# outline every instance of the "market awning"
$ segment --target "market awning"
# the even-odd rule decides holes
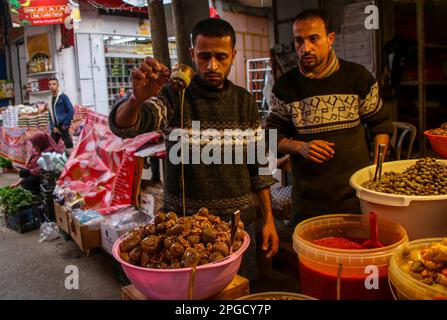
[[[128,0],[124,1],[120,0],[82,0],[82,2],[86,2],[91,5],[99,9],[108,10],[124,11],[144,13],[148,14],[147,1],[145,0],[143,1],[139,0]],[[143,6],[142,5],[144,1],[147,4]]]

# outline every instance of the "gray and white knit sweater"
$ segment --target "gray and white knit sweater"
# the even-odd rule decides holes
[[[373,137],[378,134],[393,132],[389,114],[380,98],[378,85],[370,73],[363,66],[340,59],[340,69],[328,77],[321,79],[311,79],[304,77],[296,67],[278,79],[272,91],[272,111],[267,120],[267,129],[278,129],[278,142],[285,137],[301,141],[324,140],[335,143],[335,156],[324,164],[317,164],[300,156],[292,155],[291,160],[293,177],[292,204],[295,214],[302,218],[331,213],[359,213],[360,209],[354,190],[349,184],[349,179],[354,172],[370,164],[369,151],[366,131]]]
[[[241,219],[247,224],[253,222],[256,214],[254,193],[275,183],[271,176],[258,174],[259,164],[247,164],[245,160],[243,164],[184,164],[185,173],[186,205],[188,214],[194,213],[202,207],[207,207],[211,213],[227,218],[235,210],[241,210]],[[214,129],[220,132],[224,130],[247,129],[260,130],[260,122],[258,110],[253,97],[244,89],[227,80],[222,90],[215,90],[205,87],[197,75],[186,90],[184,108],[184,127],[191,135],[192,121],[200,121],[201,134],[208,129]],[[180,112],[179,93],[173,90],[171,86],[164,86],[157,97],[150,98],[143,104],[136,124],[130,128],[120,128],[116,126],[115,119],[116,112],[120,105],[130,97],[130,92],[115,105],[109,116],[109,126],[113,133],[122,138],[130,138],[146,132],[161,130],[168,136],[175,129],[180,128],[181,116]],[[172,163],[167,156],[165,163],[164,209],[182,213],[181,165]],[[171,148],[178,142],[166,140],[166,147],[168,156]]]

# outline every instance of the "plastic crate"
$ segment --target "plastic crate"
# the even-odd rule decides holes
[[[5,215],[6,220],[6,224],[8,228],[16,231],[22,233],[36,229],[40,227],[39,207],[39,203],[34,203],[29,205],[18,208],[17,213],[11,215],[9,214]]]
[[[41,184],[41,186],[43,186],[48,190],[52,189],[53,191],[56,184],[57,179],[59,178],[59,174],[54,171],[47,171],[42,169],[40,172]]]

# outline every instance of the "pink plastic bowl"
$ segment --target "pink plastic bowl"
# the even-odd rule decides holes
[[[189,300],[189,283],[192,268],[170,269],[155,269],[139,267],[128,263],[121,259],[120,254],[120,244],[125,236],[121,236],[114,244],[112,251],[114,256],[121,264],[125,273],[134,286],[141,292],[151,299],[164,300]],[[237,273],[240,266],[243,254],[248,248],[250,241],[248,234],[244,231],[244,242],[240,249],[233,253],[231,257],[218,262],[197,266],[196,271],[193,292],[193,299],[205,299],[211,297],[224,289],[232,280]]]
[[[430,134],[427,130],[424,133],[428,138],[432,147],[433,151],[439,156],[444,159],[447,159],[447,136],[437,135]]]

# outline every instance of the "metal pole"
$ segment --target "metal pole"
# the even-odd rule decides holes
[[[193,62],[191,56],[189,52],[189,48],[191,47],[190,34],[186,14],[187,16],[186,5],[185,0],[172,0],[172,7],[175,24],[176,41],[177,51],[177,55],[178,63],[187,64],[185,65],[193,66]]]
[[[275,44],[279,43],[279,39],[278,20],[278,5],[277,1],[279,0],[272,0],[272,9],[273,15],[274,33],[274,42]]]
[[[425,156],[427,152],[426,145],[426,140],[424,134],[425,129],[426,131],[426,100],[425,77],[425,41],[424,18],[424,0],[417,0],[416,4],[417,6],[417,26],[418,58],[418,105],[419,127],[419,149],[422,156]]]
[[[162,0],[148,0],[148,6],[150,26],[152,40],[152,44],[154,53],[154,58],[170,68],[171,64],[169,52],[168,39],[165,19],[164,6]]]

